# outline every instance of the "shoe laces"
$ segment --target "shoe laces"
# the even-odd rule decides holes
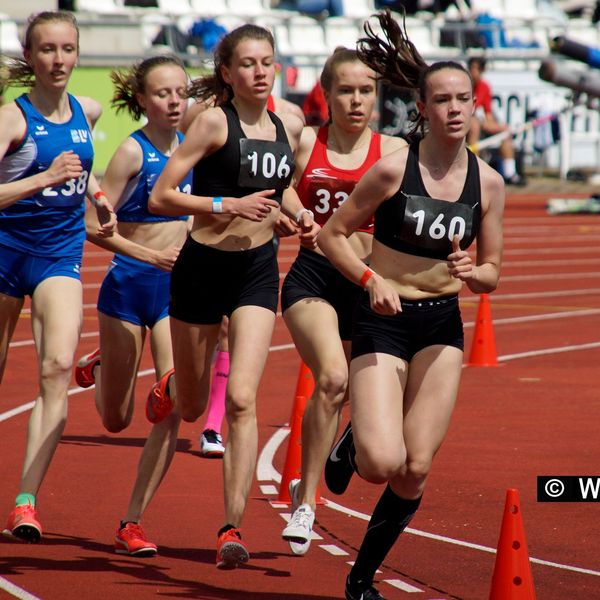
[[[23,504],[16,507],[16,513],[22,515],[26,515],[30,516],[35,517],[36,514],[34,506],[28,503],[27,504]]]
[[[216,443],[220,444],[222,443],[222,439],[221,435],[217,433],[217,432],[211,429],[210,429],[203,431],[203,435],[207,442],[212,443]]]
[[[313,516],[312,510],[306,505],[302,505],[294,512],[290,521],[291,525],[300,527],[306,529],[311,529],[312,525],[311,521]]]
[[[122,532],[131,537],[134,537],[146,541],[145,535],[141,526],[141,525],[134,523],[129,522],[123,529]]]

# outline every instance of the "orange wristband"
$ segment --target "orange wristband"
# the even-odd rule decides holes
[[[372,269],[368,268],[366,268],[360,279],[359,283],[362,288],[365,288],[367,283],[372,276],[376,274],[375,273]]]
[[[96,200],[97,200],[101,197],[106,197],[106,194],[101,190],[99,190],[93,194],[93,198]]]

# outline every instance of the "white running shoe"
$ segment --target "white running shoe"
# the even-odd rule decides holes
[[[283,529],[282,536],[290,545],[292,552],[296,555],[303,555],[307,553],[311,543],[312,529],[315,518],[315,514],[309,504],[302,504],[298,506],[298,497],[300,479],[292,479],[289,484],[289,488],[292,514],[287,526]]]
[[[205,429],[200,438],[200,451],[202,457],[209,458],[222,458],[225,451],[222,441],[222,435],[211,429]]]

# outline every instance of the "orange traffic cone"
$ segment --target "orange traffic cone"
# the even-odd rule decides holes
[[[301,441],[302,421],[307,401],[312,395],[314,388],[314,381],[311,372],[305,364],[301,362],[296,389],[290,426],[290,433],[287,450],[283,474],[279,490],[278,501],[284,503],[291,504],[291,499],[289,493],[289,482],[293,479],[301,477]],[[321,498],[319,490],[317,490],[317,501]]]
[[[498,366],[490,303],[488,294],[481,294],[478,309],[474,335],[468,365],[473,366]]]
[[[522,520],[518,491],[514,489],[507,489],[506,499],[494,570],[491,585],[490,600],[535,600],[535,593]]]

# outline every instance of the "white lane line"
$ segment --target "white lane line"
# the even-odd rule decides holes
[[[408,527],[404,531],[410,534],[438,541],[485,552],[495,554],[497,549],[473,543],[423,531]],[[531,557],[530,562],[538,564],[594,576],[600,576],[600,571],[596,571],[579,567],[544,560]],[[372,516],[348,508],[325,498],[325,506],[349,516],[355,517],[368,522]]]
[[[561,273],[555,273],[532,275],[533,274],[507,276],[503,275],[501,279],[502,282],[511,281],[531,281],[556,280],[560,279],[564,280],[571,279],[577,279],[586,280],[592,278],[596,278],[600,277],[600,271],[595,271],[593,272]]]
[[[0,575],[0,590],[3,590],[10,594],[14,597],[20,600],[40,600],[40,598],[30,593],[16,585],[12,583]]]
[[[275,481],[278,485],[281,481],[281,475],[273,466],[274,457],[279,447],[290,433],[290,429],[286,427],[281,427],[271,436],[261,451],[261,459],[257,464],[257,480],[260,482],[266,482]]]
[[[581,309],[583,310],[567,311],[518,317],[510,317],[493,320],[493,326],[518,323],[522,323],[536,321],[560,319],[566,318],[591,316],[600,314],[600,309]],[[465,328],[469,328],[473,326],[473,322],[465,323]]]
[[[580,309],[582,310],[567,311],[552,313],[544,313],[536,315],[530,315],[522,317],[515,317],[493,320],[493,325],[503,325],[505,324],[563,318],[587,316],[594,315],[600,312],[600,309]],[[551,292],[543,294],[528,293],[516,294],[494,294],[492,298],[492,306],[494,301],[512,299],[538,298],[564,296],[568,297],[578,295],[592,295],[600,292],[600,289],[592,288],[582,290]],[[25,347],[34,345],[33,339],[28,339],[9,343],[9,348]],[[269,351],[278,351],[294,348],[294,344],[290,343],[271,347]],[[462,303],[474,302],[478,302],[479,297],[474,295],[465,296],[460,299]],[[80,338],[90,338],[99,336],[98,331],[81,333]],[[475,322],[464,322],[464,328],[472,328]],[[280,312],[276,316],[281,316]]]
[[[423,593],[423,590],[398,579],[385,579],[381,581],[390,585],[405,592],[410,593]]]
[[[600,262],[600,258],[572,258],[574,259],[536,260],[525,260],[521,261],[517,260],[507,261],[502,261],[502,268],[525,267],[539,267],[562,266],[584,266],[595,265]]]
[[[273,458],[279,446],[289,434],[289,428],[283,427],[278,429],[275,433],[267,442],[260,455],[265,456],[265,460],[257,462],[257,481],[262,482],[274,481],[277,483],[281,483],[281,474],[276,471],[273,466]],[[531,357],[591,349],[600,347],[600,342],[591,342],[583,344],[534,350],[521,353],[502,355],[497,358],[499,362]],[[527,317],[511,318],[494,320],[493,325],[531,321],[535,320],[563,318],[567,316],[583,316],[600,313],[600,309],[585,311],[572,311],[547,315],[539,317]],[[33,408],[35,402],[31,401],[0,414],[0,423]],[[287,350],[295,348],[294,344],[283,344],[270,347],[271,352]],[[94,386],[84,389],[79,387],[71,388],[68,392],[69,396],[92,390]],[[153,368],[138,372],[138,378],[154,374]],[[473,327],[474,322],[465,323],[465,328]]]
[[[338,546],[334,545],[323,544],[318,547],[324,550],[330,554],[334,556],[347,556],[350,554]]]
[[[276,431],[266,443],[258,458],[257,471],[259,481],[265,481],[265,477],[268,473],[272,473],[273,481],[280,482],[282,477],[275,469],[273,465],[273,457],[279,446],[289,434],[289,428],[283,428]],[[493,554],[497,549],[490,547],[411,528],[406,528],[405,532],[413,535]],[[582,574],[600,577],[600,571],[530,557],[530,562],[563,570],[575,572]],[[344,506],[328,499],[323,498],[325,507],[338,511],[348,516],[358,518],[365,521],[369,521],[371,515],[366,514]],[[337,552],[337,545],[320,545],[319,547],[331,553]],[[558,352],[583,349],[579,346],[553,349]],[[519,355],[505,355],[497,360],[513,360]],[[585,346],[600,347],[600,342]],[[278,504],[272,503],[273,508],[282,508]],[[537,351],[541,353],[549,353],[553,350],[549,349],[546,351]],[[527,356],[532,354],[527,352]]]
[[[528,298],[535,299],[539,299],[557,297],[565,297],[578,296],[595,295],[600,294],[600,288],[581,288],[583,289],[563,290],[556,290],[539,293],[535,292],[513,293],[508,293],[504,294],[500,292],[495,292],[489,297],[492,303],[497,300],[518,299],[524,299]],[[462,296],[461,294],[460,301],[478,301],[479,296],[471,294]]]
[[[557,253],[557,249],[554,247],[524,248],[512,248],[503,250],[503,256],[524,254],[528,256],[539,254],[544,255],[552,254],[554,257]],[[573,254],[581,255],[582,251],[583,251],[581,247],[568,247],[564,248],[560,248],[560,255]],[[600,248],[594,247],[593,246],[585,249],[586,255],[595,255],[596,253],[600,253]]]
[[[555,251],[559,253],[563,245],[573,242],[575,244],[580,244],[580,249],[585,250],[586,248],[583,242],[591,241],[598,242],[598,233],[588,234],[578,234],[574,233],[573,235],[560,235],[560,245],[557,245],[557,240],[556,235],[552,236],[541,236],[513,237],[510,235],[505,235],[505,242],[508,246],[509,241],[511,244],[526,243],[549,244],[555,244]]]
[[[32,409],[35,404],[35,400],[14,408],[6,412],[0,413],[0,422],[7,420],[12,417]],[[92,390],[96,387],[93,385],[88,388],[82,388],[77,386],[68,390],[67,392],[67,396],[71,396]],[[149,369],[138,372],[138,377],[143,377],[149,375],[154,375],[154,369]]]
[[[28,339],[9,343],[9,348],[32,346],[34,345],[34,339]],[[87,338],[96,337],[100,334],[97,331],[93,332],[82,333],[79,338]]]
[[[596,342],[574,346],[566,346],[559,349],[556,348],[542,349],[535,351],[531,351],[505,355],[498,357],[498,361],[506,361],[532,357],[573,351],[584,350],[596,348],[600,348],[600,342]]]

